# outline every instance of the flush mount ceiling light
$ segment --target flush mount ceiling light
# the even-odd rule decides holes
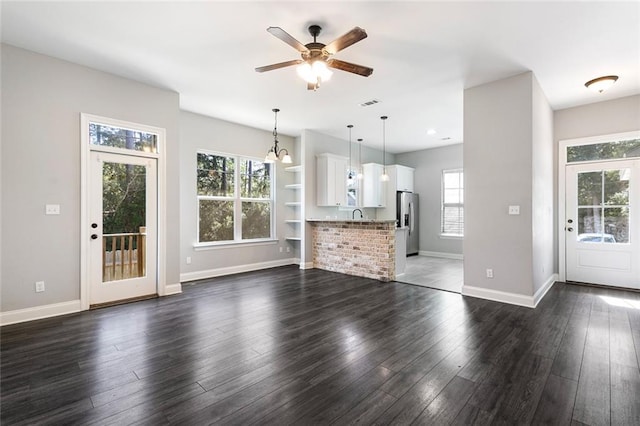
[[[272,109],[275,115],[275,121],[273,133],[274,139],[274,145],[270,149],[264,160],[265,163],[273,163],[280,158],[283,163],[288,164],[292,163],[292,160],[287,150],[278,148],[277,119],[277,114],[280,110],[276,108]],[[281,159],[281,154],[283,156]]]
[[[388,117],[386,116],[382,116],[379,118],[381,118],[383,126],[383,138],[382,136],[383,144],[383,173],[380,177],[380,180],[384,182],[389,181],[389,175],[387,174],[386,167],[386,145],[385,134],[386,132],[385,123]]]
[[[618,80],[618,76],[614,75],[604,76],[593,79],[585,83],[586,87],[596,92],[601,93],[610,87]]]

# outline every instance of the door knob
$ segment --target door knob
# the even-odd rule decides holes
[[[566,221],[570,224],[574,222],[573,221],[572,219],[568,219],[568,221]]]
[[[98,235],[96,234],[92,234],[91,236],[91,240],[92,239],[94,240],[98,238]]]
[[[572,232],[573,230],[573,228],[572,227],[568,227],[567,230],[567,231]]]
[[[98,227],[97,223],[92,223],[91,225],[91,229],[92,228],[94,229]]]

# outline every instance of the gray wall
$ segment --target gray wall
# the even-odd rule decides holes
[[[553,112],[536,78],[532,74],[532,216],[532,260],[534,293],[542,287],[552,274],[558,271],[557,265],[556,220],[557,214],[556,197],[554,197],[554,172],[557,168],[554,159],[553,128]]]
[[[420,197],[420,215],[419,219],[420,227],[419,250],[453,254],[462,254],[463,239],[440,238],[441,228],[441,176],[443,170],[463,168],[463,144],[454,145],[399,154],[396,155],[396,163],[415,168],[415,191]]]
[[[640,95],[637,95],[560,110],[554,112],[554,137],[556,144],[554,152],[558,153],[557,142],[561,140],[603,135],[640,130]],[[616,90],[614,85],[610,90]]]
[[[189,112],[180,112],[180,119],[180,204],[182,220],[180,224],[181,236],[181,273],[190,274],[223,268],[295,258],[299,258],[299,242],[286,242],[287,227],[292,226],[283,221],[291,216],[283,203],[296,200],[294,192],[283,187],[294,182],[295,174],[283,170],[287,166],[280,162],[276,162],[276,216],[276,233],[278,242],[273,244],[247,245],[229,245],[213,248],[209,247],[196,249],[194,245],[197,241],[197,225],[198,210],[196,183],[196,152],[203,150],[253,157],[262,159],[273,144],[273,136],[271,131],[260,130]],[[278,139],[280,148],[286,148],[292,157],[294,166],[301,163],[294,138],[279,134]],[[192,264],[186,264],[186,256],[192,257]],[[289,253],[285,252],[288,245],[293,250]],[[284,252],[278,251],[281,246]]]
[[[167,284],[179,283],[179,162],[178,141],[179,97],[177,93],[152,87],[91,69],[3,44],[2,49],[2,243],[2,301],[0,307],[2,312],[69,301],[78,300],[80,293],[80,112],[88,113],[165,128],[167,137],[167,203],[165,207],[168,226],[166,230],[167,253],[166,262]],[[47,203],[61,205],[61,214],[57,216],[44,216],[44,208]],[[46,282],[46,292],[34,293],[34,283],[41,280]]]
[[[549,227],[548,215],[534,221],[533,216],[540,209],[549,209],[548,188],[540,189],[540,185],[551,185],[553,159],[547,146],[553,146],[549,109],[532,73],[528,72],[509,78],[464,90],[464,121],[465,215],[464,264],[465,285],[531,297],[546,280],[532,270],[534,259],[547,268],[553,255],[552,246],[547,254],[543,253],[553,235],[553,226]],[[520,216],[508,215],[508,205],[520,205]],[[486,278],[486,268],[494,269],[494,279]],[[534,157],[533,150],[544,149]],[[548,278],[555,271],[546,271]]]

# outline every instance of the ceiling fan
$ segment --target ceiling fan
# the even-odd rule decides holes
[[[299,51],[302,59],[297,59],[256,68],[256,72],[264,72],[295,65],[300,65],[297,70],[299,75],[307,81],[307,89],[312,90],[319,88],[321,82],[328,80],[332,73],[328,68],[336,69],[368,77],[373,73],[373,69],[368,67],[330,58],[334,54],[366,38],[367,34],[364,29],[356,27],[327,45],[315,41],[321,31],[321,27],[317,25],[311,25],[308,29],[314,41],[304,45],[279,27],[269,27],[267,31]]]

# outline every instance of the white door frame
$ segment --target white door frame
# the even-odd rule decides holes
[[[557,223],[558,255],[559,281],[566,282],[566,239],[565,224],[566,210],[565,206],[566,200],[566,173],[567,159],[566,152],[568,146],[586,145],[609,142],[619,140],[635,139],[640,138],[640,131],[628,132],[564,140],[560,140],[558,144],[558,196],[557,200],[558,210]],[[591,162],[576,162],[570,164],[583,164]],[[592,162],[599,163],[604,160],[597,160]]]
[[[108,152],[157,159],[157,190],[158,194],[157,205],[157,290],[159,296],[163,296],[167,293],[166,288],[166,157],[166,129],[89,114],[80,113],[80,128],[81,136],[80,141],[81,165],[80,188],[81,192],[80,233],[80,294],[81,310],[88,310],[90,306],[90,268],[88,255],[90,234],[90,194],[89,173],[90,151],[96,151]],[[158,135],[157,148],[158,153],[148,153],[109,147],[90,146],[89,137],[89,122],[95,122],[116,127],[142,131]]]

